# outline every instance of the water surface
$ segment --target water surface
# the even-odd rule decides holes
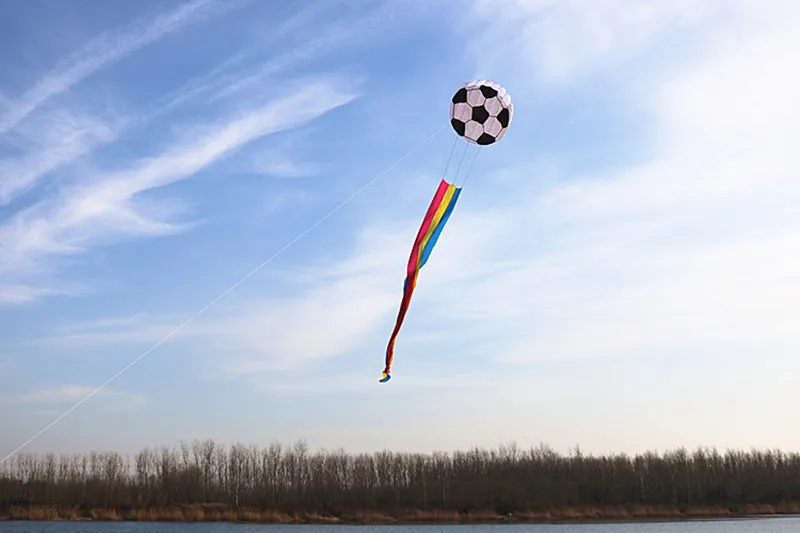
[[[703,520],[679,522],[657,522],[614,524],[530,524],[496,525],[352,526],[334,525],[261,525],[217,523],[105,522],[50,522],[0,521],[0,533],[254,533],[258,532],[279,533],[500,533],[790,533],[800,533],[800,517],[765,518],[722,520]]]

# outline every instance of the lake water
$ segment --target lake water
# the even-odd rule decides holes
[[[254,533],[258,532],[281,533],[501,533],[790,533],[800,533],[800,517],[778,517],[772,518],[649,523],[558,525],[541,524],[525,525],[482,525],[374,526],[308,525],[261,525],[214,523],[158,523],[136,522],[30,522],[0,521],[0,533]]]

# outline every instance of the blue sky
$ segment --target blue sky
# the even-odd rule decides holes
[[[359,196],[95,396],[31,443],[25,451],[113,449],[125,452],[197,438],[250,443],[304,439],[314,448],[428,450],[545,442],[564,453],[576,445],[592,453],[661,450],[678,446],[798,447],[800,430],[788,423],[800,395],[793,379],[800,339],[796,303],[800,298],[800,212],[797,208],[800,70],[793,55],[800,41],[793,24],[800,5],[790,0],[769,3],[720,0],[530,0],[247,2],[56,3],[31,1],[0,6],[0,453],[14,449],[429,136],[435,136]],[[500,144],[482,149],[457,208],[422,275],[398,342],[392,382],[378,384],[385,346],[395,318],[410,245],[447,161],[454,134],[447,124],[448,100],[461,83],[474,78],[490,78],[506,86],[515,104],[514,122]]]

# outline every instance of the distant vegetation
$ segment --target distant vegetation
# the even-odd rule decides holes
[[[169,520],[192,521],[214,520],[264,522],[400,522],[598,519],[622,519],[800,512],[800,454],[777,451],[725,452],[701,449],[690,453],[682,449],[663,454],[588,456],[576,451],[566,457],[543,446],[524,450],[512,444],[495,450],[474,449],[462,452],[422,454],[400,453],[349,454],[344,451],[310,452],[302,442],[286,447],[276,444],[265,447],[223,446],[207,441],[182,445],[177,449],[146,449],[129,458],[112,452],[75,455],[17,455],[0,468],[0,515],[11,518],[38,519]]]

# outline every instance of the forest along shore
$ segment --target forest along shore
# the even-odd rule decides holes
[[[577,450],[564,456],[543,445],[525,450],[513,444],[497,448],[423,454],[384,452],[351,454],[343,450],[311,452],[302,441],[289,446],[221,446],[209,440],[182,444],[177,448],[145,449],[131,456],[110,452],[63,455],[49,454],[21,454],[0,466],[0,517],[16,520],[222,521],[264,523],[453,523],[666,520],[800,514],[800,454],[777,451],[719,451],[701,448],[691,452],[681,449],[659,454],[591,456]]]

